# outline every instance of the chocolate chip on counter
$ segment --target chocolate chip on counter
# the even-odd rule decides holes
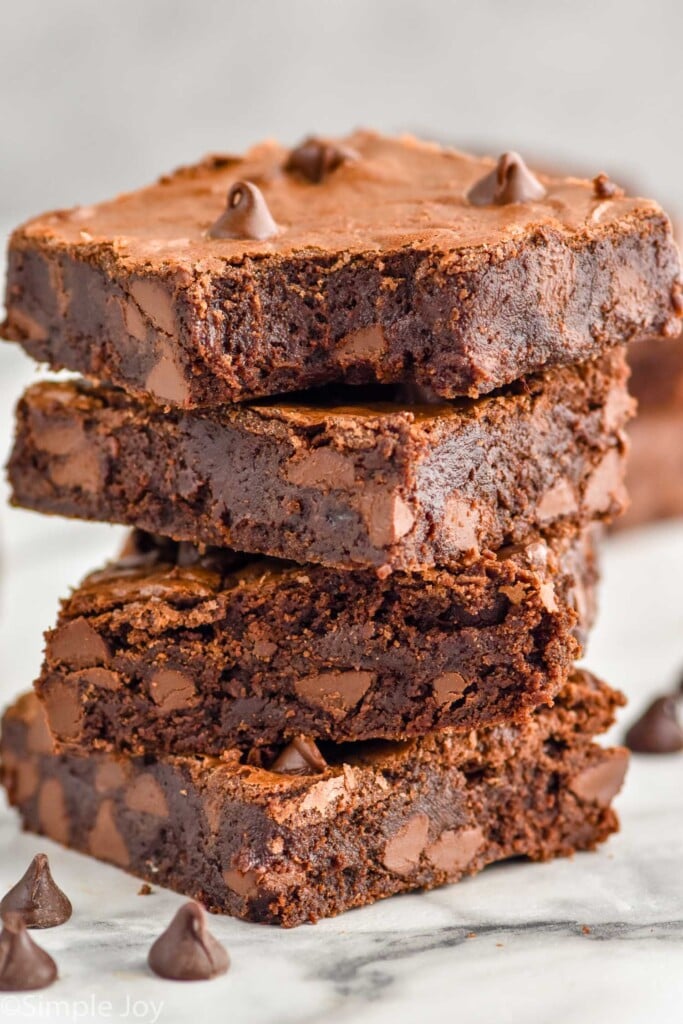
[[[207,233],[209,237],[220,239],[265,240],[277,234],[278,228],[271,214],[261,190],[250,181],[237,181],[230,189],[225,210],[209,229]]]
[[[51,928],[62,924],[71,918],[72,908],[70,900],[56,884],[51,873],[47,856],[41,853],[35,856],[23,876],[6,894],[0,902],[0,915],[9,912],[18,913],[28,928]]]
[[[294,738],[281,752],[271,766],[270,770],[278,773],[300,775],[308,775],[323,772],[328,765],[320,752],[316,744],[311,738],[301,735]]]
[[[607,174],[603,172],[597,175],[593,180],[594,194],[597,199],[606,199],[624,196],[624,190],[620,188],[611,180]]]
[[[2,913],[3,930],[0,934],[0,990],[5,992],[38,990],[47,987],[58,978],[57,967],[53,959],[33,941],[27,930],[21,914],[14,912]]]
[[[625,743],[633,751],[639,753],[671,753],[683,750],[683,728],[678,716],[676,698],[669,696],[656,698],[641,716],[631,727],[626,734]]]
[[[167,929],[156,940],[148,953],[148,964],[152,971],[163,978],[182,981],[207,980],[226,973],[230,965],[230,958],[224,947],[208,930],[204,911],[198,903],[192,901],[183,905],[177,912]]]
[[[291,151],[284,167],[286,171],[299,173],[311,183],[317,184],[321,182],[332,172],[344,163],[358,159],[358,154],[350,148],[333,143],[312,136],[305,139],[301,144]]]
[[[467,195],[468,201],[474,205],[480,206],[493,204],[502,205],[540,200],[546,196],[546,190],[528,168],[519,154],[512,152],[507,152],[501,155],[495,168],[471,188]]]
[[[138,895],[143,896],[152,895],[154,891],[151,886],[147,883],[143,883],[140,887],[138,891]]]

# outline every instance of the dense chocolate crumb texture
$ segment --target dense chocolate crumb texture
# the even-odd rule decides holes
[[[468,729],[488,722],[525,719],[539,702],[553,700],[580,649],[574,634],[590,627],[595,569],[589,537],[563,537],[487,554],[466,566],[378,578],[374,572],[352,572],[253,558],[223,549],[198,549],[136,534],[122,559],[89,576],[63,603],[57,627],[47,634],[45,663],[36,685],[59,744],[74,749],[91,748],[219,754],[227,748],[286,743],[302,734],[337,741],[408,736],[449,725]],[[295,746],[292,758],[306,756]]]
[[[399,892],[436,886],[473,874],[492,862],[522,855],[538,861],[594,847],[618,827],[610,804],[625,777],[627,751],[597,747],[590,738],[608,727],[622,698],[585,672],[577,672],[551,707],[540,708],[529,722],[462,732],[446,730],[408,741],[323,746],[324,760],[295,771],[276,769],[278,752],[257,758],[227,750],[220,759],[203,756],[135,758],[109,753],[56,754],[38,701],[33,693],[22,698],[4,716],[1,746],[4,785],[26,828],[126,869],[159,885],[167,885],[215,910],[254,921],[290,926],[335,914]]]
[[[57,965],[49,954],[36,944],[29,934],[22,913],[7,911],[2,914],[2,930],[0,934],[0,992],[36,991],[47,987],[58,978]]]
[[[16,230],[10,240],[4,336],[20,342],[35,359],[113,383],[163,404],[183,406],[217,405],[332,383],[398,382],[410,377],[446,398],[484,394],[545,366],[574,364],[646,333],[671,336],[680,331],[679,263],[667,217],[653,201],[621,195],[599,176],[595,182],[533,174],[518,154],[506,152],[498,161],[476,158],[409,137],[389,138],[362,130],[342,140],[309,139],[291,151],[271,141],[254,147],[244,156],[213,156],[160,179],[155,185],[101,204],[44,214]]]
[[[188,902],[180,908],[167,928],[152,945],[148,957],[148,964],[154,973],[166,979],[184,981],[209,980],[227,972],[230,965],[228,953],[218,940],[210,933],[202,907],[197,902]]]
[[[0,914],[11,912],[20,914],[27,928],[51,928],[62,924],[71,918],[72,906],[68,898],[56,884],[52,876],[47,856],[41,853],[36,855],[22,877],[5,895],[0,902]]]
[[[456,564],[478,552],[510,543],[524,543],[558,523],[576,527],[597,519],[609,521],[624,509],[625,425],[633,411],[623,350],[615,350],[595,361],[536,374],[484,399],[431,404],[420,390],[418,406],[401,404],[415,392],[414,381],[395,391],[350,389],[209,411],[182,412],[136,401],[117,389],[93,388],[78,382],[38,384],[28,390],[18,405],[16,439],[9,469],[15,504],[45,512],[128,524],[181,540],[224,546],[306,562],[350,567],[373,566],[383,572]]]

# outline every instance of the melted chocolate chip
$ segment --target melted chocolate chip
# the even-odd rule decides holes
[[[528,168],[519,154],[512,152],[506,152],[499,158],[496,168],[474,185],[467,195],[468,202],[478,206],[495,204],[502,205],[542,200],[545,196],[546,190]]]
[[[643,753],[671,753],[683,750],[683,728],[678,718],[676,698],[666,696],[654,700],[639,719],[629,729],[625,738],[626,745],[634,752]]]
[[[56,884],[51,874],[48,859],[45,854],[38,854],[34,858],[21,879],[9,890],[0,903],[0,913],[14,912],[19,914],[28,928],[48,928],[64,924],[72,915],[72,906],[68,898]]]
[[[314,741],[308,737],[301,735],[294,738],[281,752],[271,766],[270,770],[278,773],[300,775],[308,775],[323,772],[328,765]]]
[[[208,931],[205,915],[200,905],[194,902],[188,902],[180,908],[168,927],[153,944],[148,955],[148,963],[153,972],[166,979],[186,981],[210,979],[226,973],[230,965],[229,955],[220,942]]]
[[[28,933],[21,914],[13,912],[2,913],[3,930],[0,934],[0,991],[30,991],[45,988],[54,982],[58,975],[56,964],[52,958],[34,942]]]
[[[618,197],[624,195],[624,190],[618,187],[609,177],[606,173],[599,173],[593,180],[594,194],[597,199],[606,199]]]
[[[358,160],[358,154],[350,148],[337,145],[315,137],[308,137],[298,146],[292,150],[284,166],[285,171],[298,173],[312,183],[316,184],[321,182],[344,162]]]
[[[256,185],[248,181],[237,181],[230,189],[227,199],[226,209],[208,230],[209,237],[220,239],[265,240],[277,234],[278,228],[272,216],[262,193]]]

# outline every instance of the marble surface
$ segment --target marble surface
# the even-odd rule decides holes
[[[56,876],[76,906],[72,922],[36,937],[58,959],[60,982],[41,994],[0,997],[0,1019],[131,1020],[171,1023],[226,1018],[237,1024],[306,1024],[319,1021],[361,1024],[408,1024],[457,1018],[472,1024],[527,1022],[647,1024],[680,1021],[683,998],[683,757],[636,759],[619,802],[623,831],[597,853],[542,865],[510,864],[489,869],[477,878],[437,892],[397,898],[334,920],[284,932],[216,917],[211,925],[233,955],[233,970],[223,979],[195,985],[164,982],[150,975],[144,964],[148,947],[182,899],[159,889],[150,897],[137,896],[138,882],[124,873],[19,832],[15,817],[0,809],[0,892],[14,882],[35,851],[47,850]],[[592,668],[626,691],[632,701],[622,720],[632,718],[651,693],[668,685],[683,667],[683,609],[679,582],[683,575],[683,523],[650,529],[609,541],[605,549],[602,612],[587,659]],[[54,619],[58,596],[117,548],[120,529],[66,522],[3,508],[0,518],[2,553],[0,604],[0,704],[27,687],[39,667],[42,632]],[[2,351],[1,437],[9,438],[12,404],[21,387],[37,375],[29,361],[7,346]]]

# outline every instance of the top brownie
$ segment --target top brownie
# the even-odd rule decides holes
[[[487,393],[539,368],[584,360],[640,334],[673,335],[679,330],[678,260],[667,217],[653,201],[626,197],[601,175],[593,181],[532,175],[513,153],[496,163],[405,137],[392,139],[362,130],[337,143],[310,140],[291,152],[271,141],[255,147],[243,157],[215,156],[159,180],[156,184],[101,204],[45,214],[15,231],[10,242],[5,337],[19,341],[35,359],[77,371],[172,406],[210,406],[342,381],[353,383],[414,381],[446,398]]]

